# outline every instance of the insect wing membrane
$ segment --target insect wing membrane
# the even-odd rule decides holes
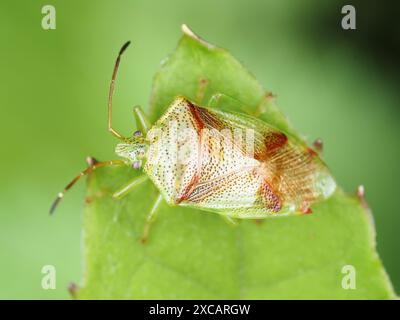
[[[245,154],[249,154],[248,149],[252,150],[254,159],[259,162],[259,166],[253,171],[261,180],[257,193],[257,199],[252,206],[238,210],[230,215],[243,218],[257,216],[262,202],[264,214],[285,214],[306,212],[310,205],[315,201],[324,199],[330,196],[336,188],[335,182],[326,166],[315,152],[304,144],[293,139],[266,123],[248,115],[231,113],[208,109],[208,118],[213,117],[213,124],[217,118],[221,127],[251,131],[253,135],[253,142],[249,149],[249,141],[246,141],[246,150],[241,150]]]

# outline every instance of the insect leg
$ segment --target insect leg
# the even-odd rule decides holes
[[[245,104],[242,102],[228,95],[221,93],[217,93],[213,94],[208,102],[207,106],[211,108],[217,108],[223,111],[227,111],[230,112],[234,111],[247,113],[248,112]]]
[[[268,112],[269,109],[271,109],[273,103],[274,105],[275,101],[275,97],[277,97],[271,92],[266,92],[263,99],[252,114],[257,117],[263,114]]]
[[[92,164],[84,170],[82,171],[73,179],[71,181],[64,189],[63,191],[58,194],[52,205],[50,209],[50,214],[54,214],[53,213],[66,192],[75,185],[76,182],[82,177],[94,171],[95,169],[106,166],[116,166],[125,165],[125,162],[121,160],[113,160],[101,162],[97,162],[94,158],[89,158],[92,162]]]
[[[146,242],[149,235],[150,228],[156,219],[158,212],[158,210],[163,198],[161,194],[158,194],[158,195],[148,215],[147,216],[146,221],[144,227],[143,233],[141,238],[141,242],[144,243]]]
[[[232,226],[237,226],[238,224],[237,220],[233,218],[226,215],[221,215],[221,216],[225,221],[227,223]]]
[[[142,183],[146,181],[148,178],[148,176],[146,175],[143,175],[136,177],[120,188],[113,194],[113,198],[118,199],[120,199],[127,195],[127,194]]]
[[[135,119],[136,120],[136,124],[138,127],[138,129],[146,135],[151,126],[150,127],[150,122],[140,106],[135,106],[133,110]]]
[[[121,140],[125,140],[127,138],[125,138],[118,132],[112,127],[112,108],[113,96],[115,87],[115,83],[121,57],[124,52],[131,42],[129,41],[124,44],[120,50],[117,58],[115,64],[109,89],[108,104],[108,130],[116,137]]]
[[[245,113],[249,113],[249,110],[245,103],[230,96],[222,93],[215,93],[210,99],[207,106],[211,108],[217,108],[223,111],[231,112],[233,111]],[[257,117],[267,112],[271,105],[274,101],[275,97],[271,92],[267,92],[264,97],[254,111],[249,114]]]

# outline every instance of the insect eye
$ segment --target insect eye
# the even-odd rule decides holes
[[[139,169],[140,169],[141,165],[141,161],[139,160],[135,161],[132,163],[132,168],[136,170]]]
[[[138,130],[134,132],[133,135],[134,137],[138,137],[142,136],[142,132],[139,130]]]

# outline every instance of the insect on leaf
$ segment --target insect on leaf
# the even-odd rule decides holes
[[[235,227],[229,225],[217,214],[181,207],[170,207],[162,202],[157,220],[152,227],[147,244],[143,244],[139,241],[147,215],[157,197],[157,190],[149,180],[141,184],[126,197],[118,201],[112,199],[112,193],[138,173],[128,167],[99,169],[88,177],[87,202],[83,218],[84,267],[83,278],[75,297],[82,299],[113,298],[130,299],[281,299],[388,299],[396,297],[376,251],[374,229],[369,212],[355,196],[346,195],[339,187],[330,198],[312,206],[313,214],[296,216],[264,219],[260,224],[253,221],[242,221]],[[266,93],[254,77],[226,51],[208,44],[187,32],[182,38],[177,47],[155,76],[148,112],[153,122],[159,118],[176,96],[183,95],[196,102],[200,79],[207,79],[208,84],[204,92],[204,102],[217,92],[233,98],[230,103],[218,102],[215,108],[251,114],[258,114],[260,118],[302,143],[300,136],[292,128],[275,105],[271,93]],[[343,289],[342,284],[343,276],[342,270],[345,265],[353,265],[356,272],[356,289]]]

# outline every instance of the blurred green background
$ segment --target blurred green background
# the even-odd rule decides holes
[[[400,145],[399,138],[400,128],[399,51],[400,25],[396,20],[399,6],[373,2],[351,1],[357,11],[357,30],[343,31],[340,26],[342,1],[251,1],[247,0],[157,1],[21,1],[1,0],[0,7],[1,58],[0,63],[1,126],[0,245],[0,298],[68,298],[67,286],[70,281],[79,282],[82,276],[81,229],[85,184],[81,183],[68,194],[54,217],[48,217],[48,209],[56,193],[87,164],[83,161],[88,154],[101,159],[116,159],[113,151],[116,140],[106,131],[107,117],[106,103],[109,81],[117,51],[128,38],[134,43],[122,62],[115,100],[115,124],[123,133],[133,132],[132,106],[136,104],[147,105],[153,77],[162,59],[174,49],[181,35],[180,24],[186,23],[207,40],[228,49],[249,68],[265,87],[277,94],[277,103],[295,126],[311,141],[320,136],[325,141],[324,157],[339,183],[348,192],[353,193],[359,184],[365,185],[367,199],[373,211],[376,225],[378,251],[397,292],[400,292],[400,259],[398,193]],[[41,26],[41,7],[47,3],[56,7],[57,30],[44,31]],[[57,290],[41,289],[41,267],[47,264],[55,265],[57,272]]]

